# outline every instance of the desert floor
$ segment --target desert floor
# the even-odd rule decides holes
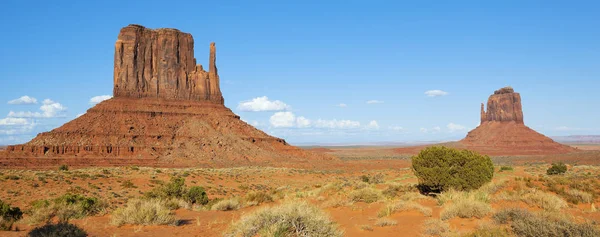
[[[542,157],[493,157],[496,167],[493,182],[477,192],[434,197],[421,195],[414,187],[417,180],[410,168],[410,155],[399,153],[396,149],[388,147],[361,147],[309,148],[315,151],[331,153],[341,160],[309,169],[278,167],[246,167],[215,169],[207,168],[159,168],[141,167],[71,168],[67,171],[51,170],[0,170],[0,200],[22,209],[25,213],[24,219],[16,223],[17,231],[1,231],[0,236],[25,236],[28,231],[43,224],[31,221],[32,201],[56,198],[68,192],[97,198],[109,204],[104,214],[69,221],[82,228],[91,236],[223,236],[231,226],[243,216],[265,207],[291,202],[307,202],[324,210],[347,236],[426,236],[430,235],[457,236],[465,235],[480,229],[511,229],[505,225],[494,223],[494,214],[508,207],[519,207],[533,212],[560,213],[576,223],[600,223],[600,213],[595,207],[599,205],[600,185],[600,166],[599,145],[580,145],[582,152],[574,154]],[[181,219],[179,226],[160,226],[126,225],[118,227],[110,224],[112,210],[127,204],[128,199],[139,198],[146,192],[169,181],[173,177],[183,177],[187,186],[201,186],[205,188],[210,199],[218,198],[239,200],[240,206],[238,210],[225,211],[209,210],[201,206],[182,207],[174,211],[176,218]],[[481,195],[486,197],[476,199],[491,209],[473,217],[444,217],[444,213],[451,209],[457,195],[467,199],[474,195]],[[565,175],[555,176],[545,175],[550,163],[559,160],[569,163],[569,170]],[[259,204],[244,201],[245,195],[251,192],[262,192],[272,197],[273,201]],[[363,200],[360,195],[366,195],[374,200]],[[390,224],[386,226],[379,226],[383,219]],[[502,165],[513,169],[500,171]],[[585,197],[574,195],[575,190]]]

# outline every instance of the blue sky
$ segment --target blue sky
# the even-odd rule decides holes
[[[193,34],[195,41],[195,52],[198,63],[207,64],[209,43],[216,41],[219,71],[226,105],[245,120],[270,133],[294,143],[354,143],[392,141],[396,142],[459,139],[479,124],[479,104],[498,88],[509,85],[522,94],[526,125],[547,135],[600,134],[600,113],[598,109],[600,81],[600,4],[596,1],[108,1],[25,1],[5,0],[0,5],[0,25],[2,29],[0,40],[0,77],[2,88],[0,95],[0,144],[24,143],[39,133],[59,126],[91,108],[91,97],[112,94],[112,85],[114,44],[120,28],[131,23],[141,24],[151,28],[172,27]],[[433,97],[427,96],[425,91],[440,90],[448,94]],[[15,101],[23,96],[32,97]]]

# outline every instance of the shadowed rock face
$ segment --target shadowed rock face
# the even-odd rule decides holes
[[[209,67],[209,72],[204,71],[202,65],[197,65],[194,56],[194,41],[192,35],[175,29],[149,29],[139,25],[130,25],[121,29],[115,46],[114,65],[114,84],[113,93],[115,97],[130,97],[134,98],[151,97],[173,100],[183,100],[206,101],[223,104],[224,102],[219,85],[219,79],[216,66],[216,50],[214,42],[210,44]]]
[[[487,104],[487,113],[484,109],[482,103],[481,114],[481,123],[490,121],[505,122],[510,122],[512,121],[520,124],[524,124],[523,118],[523,114],[521,102],[521,98],[519,93],[515,93],[513,89],[509,87],[506,87],[495,91],[494,94],[489,97]]]

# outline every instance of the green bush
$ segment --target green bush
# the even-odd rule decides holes
[[[145,197],[150,198],[183,198],[186,193],[185,180],[186,179],[173,177],[170,182],[154,189],[144,194]]]
[[[508,171],[512,171],[514,170],[513,167],[509,166],[501,166],[499,170],[499,172]]]
[[[419,181],[419,187],[422,192],[439,192],[453,188],[459,190],[470,190],[479,188],[484,184],[491,181],[494,173],[494,167],[491,159],[487,156],[479,154],[473,151],[456,149],[444,147],[429,147],[424,149],[416,156],[412,156],[412,168]]]
[[[192,186],[187,192],[185,196],[186,201],[187,201],[193,204],[197,204],[204,205],[208,203],[209,201],[208,195],[206,193],[203,187],[197,186]]]
[[[12,207],[9,205],[0,200],[0,230],[11,230],[14,223],[15,222],[21,219],[23,215],[23,212],[17,207]]]
[[[37,200],[31,203],[32,207],[30,211],[30,221],[34,223],[45,222],[49,222],[56,216],[61,222],[65,222],[71,219],[77,219],[93,215],[102,214],[106,209],[106,204],[93,197],[87,197],[77,194],[71,194],[67,193],[52,200]]]
[[[79,237],[83,237],[88,236],[86,232],[82,229],[75,225],[67,223],[60,223],[56,224],[47,224],[43,226],[35,228],[30,232],[28,234],[29,237],[45,237],[58,236]]]
[[[547,171],[547,175],[555,175],[562,174],[566,173],[567,169],[567,167],[564,163],[560,162],[558,163],[552,163],[552,165]]]
[[[59,166],[59,171],[68,171],[69,169],[67,165],[63,165]]]

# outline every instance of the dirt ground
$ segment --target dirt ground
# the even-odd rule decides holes
[[[2,231],[0,236],[22,236],[40,224],[29,224],[27,220],[33,201],[58,197],[66,193],[76,193],[100,198],[109,204],[108,214],[69,221],[84,229],[91,236],[222,236],[232,224],[245,215],[265,206],[272,206],[295,200],[307,201],[323,209],[347,236],[422,236],[425,232],[424,224],[428,219],[440,219],[440,213],[444,208],[432,197],[418,198],[416,202],[432,211],[430,217],[414,209],[392,213],[387,218],[396,221],[396,225],[380,227],[376,225],[378,213],[388,203],[396,199],[383,199],[370,203],[349,201],[348,192],[363,186],[385,191],[391,185],[415,185],[418,181],[410,169],[410,155],[397,153],[397,149],[389,147],[330,147],[311,149],[315,151],[324,152],[340,157],[340,161],[303,168],[271,167],[245,167],[216,169],[208,168],[158,168],[130,166],[126,167],[92,168],[71,169],[67,171],[51,170],[0,170],[0,200],[25,210],[25,218],[16,224],[18,231]],[[274,202],[240,208],[234,211],[220,211],[180,208],[174,213],[181,221],[179,226],[147,226],[127,225],[119,227],[110,224],[111,211],[124,205],[130,199],[139,197],[163,182],[168,182],[171,177],[183,177],[188,186],[202,186],[206,188],[209,198],[224,198],[243,197],[247,192],[256,191],[274,193]],[[528,162],[522,161],[527,157],[495,158],[499,163],[512,165],[515,170],[499,172],[497,166],[493,182],[505,183],[496,194],[511,190],[516,186],[530,185],[545,189],[542,182],[525,183],[524,178],[541,179],[549,166],[548,161],[559,160],[566,157],[567,162],[578,160],[577,153],[568,156],[548,157],[538,157]],[[584,155],[585,164],[570,165],[569,176],[590,179],[599,179],[600,173],[597,152],[586,145]],[[453,233],[462,234],[471,232],[492,220],[489,215],[483,218],[453,218],[447,221]],[[600,212],[590,210],[599,205],[598,198],[591,203],[570,204],[564,210],[582,221],[600,221]],[[523,206],[536,211],[522,202],[491,201],[491,207],[496,211],[507,205]],[[345,182],[349,186],[340,191],[327,191],[324,187]],[[363,185],[363,177],[381,177],[381,182]],[[330,203],[344,203],[338,206]]]

